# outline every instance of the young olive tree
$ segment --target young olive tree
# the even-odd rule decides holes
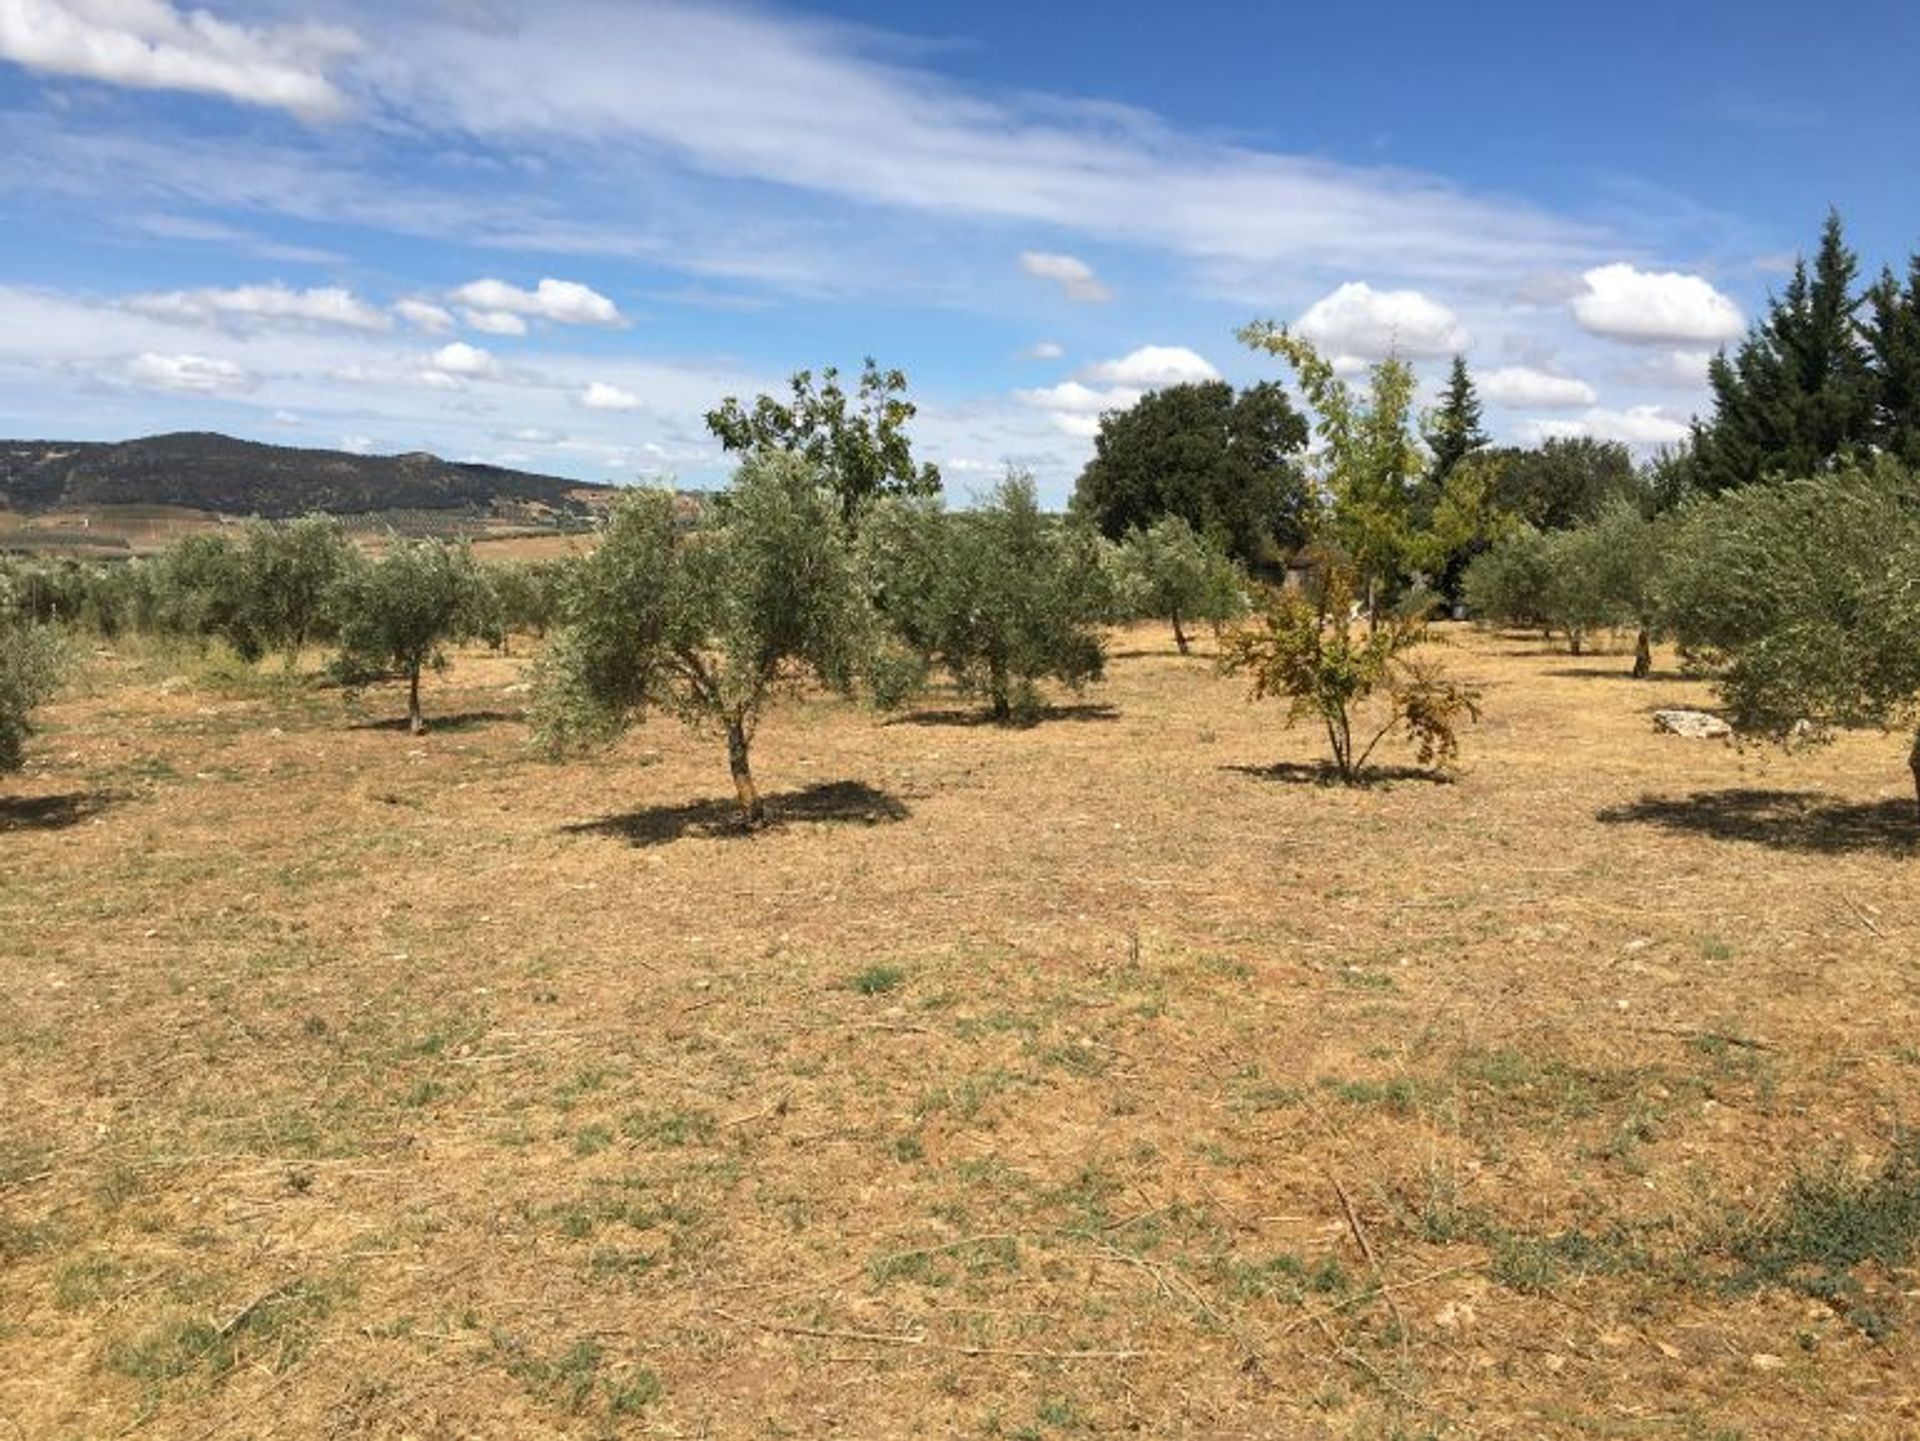
[[[563,607],[565,623],[543,654],[536,673],[536,730],[549,749],[609,738],[659,705],[695,726],[721,730],[740,807],[748,825],[762,824],[766,812],[751,769],[750,747],[765,704],[778,687],[814,677],[839,690],[850,689],[867,632],[867,608],[841,518],[839,500],[816,463],[796,452],[761,449],[742,462],[709,527],[689,534],[675,525],[672,496],[664,491],[639,492],[617,506],[595,551],[579,563]]]
[[[340,647],[334,670],[350,689],[359,689],[374,679],[397,672],[408,684],[408,730],[416,737],[426,730],[420,699],[421,678],[425,668],[446,669],[446,646],[489,636],[497,630],[497,607],[487,578],[466,545],[434,540],[409,540],[394,536],[380,557],[358,561],[333,592]]]
[[[253,521],[246,526],[236,557],[237,605],[246,645],[235,645],[248,660],[271,651],[281,652],[285,669],[293,670],[305,645],[326,635],[332,620],[331,602],[337,588],[360,557],[338,519],[318,513],[287,522]]]
[[[1734,490],[1683,509],[1661,585],[1665,610],[1683,648],[1717,667],[1720,696],[1736,729],[1785,738],[1804,720],[1816,728],[1920,724],[1920,480],[1889,461],[1871,470],[1852,468],[1822,477]],[[1920,806],[1920,733],[1908,757]]]
[[[1419,765],[1447,767],[1458,757],[1458,724],[1479,718],[1477,690],[1452,680],[1411,652],[1432,640],[1418,617],[1390,614],[1363,630],[1355,622],[1356,577],[1348,567],[1334,566],[1303,591],[1272,592],[1257,620],[1226,635],[1221,662],[1227,673],[1247,673],[1253,680],[1252,700],[1284,696],[1289,702],[1286,724],[1318,719],[1327,736],[1337,777],[1348,786],[1361,783],[1368,761],[1381,741],[1398,730],[1415,747]]]
[[[1168,515],[1145,528],[1130,531],[1115,553],[1114,560],[1121,612],[1133,616],[1150,616],[1170,621],[1179,654],[1191,653],[1184,623],[1205,622],[1217,628],[1245,613],[1247,577],[1234,561],[1195,532],[1183,517]]]
[[[57,630],[32,618],[21,590],[8,575],[0,572],[0,774],[15,771],[23,766],[25,741],[32,732],[31,711],[51,696],[63,677],[68,653]]]
[[[1038,714],[1038,682],[1051,679],[1077,691],[1104,672],[1104,651],[1099,626],[1113,606],[1099,538],[1089,527],[1067,523],[1041,512],[1030,477],[1010,473],[985,504],[969,512],[947,512],[931,501],[897,501],[876,506],[863,522],[861,546],[873,596],[893,635],[926,666],[945,668],[962,694],[986,697],[995,719],[1004,722]],[[905,684],[882,688],[882,703],[904,699]]]

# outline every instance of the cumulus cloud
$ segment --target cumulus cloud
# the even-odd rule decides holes
[[[1053,360],[1062,358],[1065,354],[1065,347],[1057,341],[1043,340],[1035,343],[1025,352],[1027,358],[1037,360]]]
[[[1075,301],[1096,303],[1111,300],[1111,292],[1086,262],[1072,255],[1029,251],[1020,256],[1022,270],[1030,276],[1057,284],[1066,297]]]
[[[1481,396],[1495,404],[1516,408],[1569,408],[1595,405],[1598,397],[1594,387],[1580,379],[1555,375],[1525,366],[1509,366],[1474,377],[1474,382]]]
[[[641,406],[640,396],[611,384],[599,381],[592,381],[579,396],[579,404],[587,409],[613,411],[633,410]]]
[[[519,315],[509,311],[479,311],[469,308],[462,311],[462,319],[467,326],[483,333],[510,336],[525,336],[528,328],[524,319]]]
[[[1148,345],[1140,347],[1117,359],[1097,363],[1087,368],[1086,378],[1113,385],[1146,389],[1219,379],[1219,373],[1214,366],[1195,352],[1185,347]]]
[[[1458,354],[1468,346],[1468,333],[1451,310],[1416,290],[1376,290],[1364,282],[1347,282],[1313,304],[1299,320],[1296,329],[1324,352],[1367,360],[1379,360],[1396,355],[1403,358],[1430,358]]]
[[[1646,447],[1675,444],[1687,437],[1689,430],[1686,424],[1668,415],[1659,406],[1639,405],[1623,410],[1594,407],[1575,418],[1534,420],[1522,427],[1523,434],[1532,444],[1549,439],[1586,437],[1597,440],[1621,442],[1631,446]]]
[[[296,290],[277,283],[225,289],[213,288],[173,291],[134,296],[122,303],[132,312],[165,320],[189,324],[222,324],[235,328],[277,325],[300,327],[337,327],[377,333],[391,328],[390,316],[338,286]]]
[[[495,278],[484,278],[466,284],[452,293],[452,298],[474,314],[538,318],[561,324],[617,326],[626,323],[612,300],[583,284],[544,277],[531,292]]]
[[[1741,335],[1745,322],[1737,306],[1700,276],[1675,272],[1646,272],[1626,263],[1613,263],[1584,272],[1585,291],[1572,300],[1572,311],[1580,325],[1595,335],[1637,343],[1718,344]]]
[[[127,364],[125,374],[130,383],[145,389],[188,394],[237,394],[252,390],[258,383],[257,378],[235,363],[222,359],[192,354],[164,354],[145,351]]]
[[[1028,405],[1044,411],[1056,428],[1065,434],[1088,440],[1098,433],[1100,415],[1109,411],[1128,409],[1140,399],[1145,392],[1138,388],[1123,386],[1092,387],[1078,380],[1070,380],[1048,387],[1015,391],[1016,398]]]
[[[403,320],[417,329],[433,334],[440,334],[452,329],[455,322],[452,313],[443,307],[429,302],[409,298],[396,303],[392,309]]]
[[[428,373],[463,379],[477,379],[495,377],[499,371],[498,361],[485,349],[457,341],[448,344],[433,352],[428,361]]]
[[[167,0],[0,0],[0,57],[32,69],[137,88],[191,91],[220,96],[237,102],[283,109],[310,120],[335,115],[344,109],[345,99],[328,75],[329,68],[363,50],[358,35],[342,26],[316,23],[253,27],[228,21],[202,8],[182,12]]]

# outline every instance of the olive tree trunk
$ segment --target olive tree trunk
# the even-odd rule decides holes
[[[1652,659],[1649,629],[1643,625],[1638,632],[1632,674],[1635,679],[1645,679],[1650,675],[1652,667]]]
[[[408,727],[410,735],[417,736],[424,734],[426,728],[422,711],[420,697],[421,665],[416,661],[408,667],[409,688],[408,711]]]
[[[1171,619],[1175,642],[1179,654],[1186,657],[1190,652],[1189,640],[1183,628],[1178,610],[1174,609]]]
[[[1909,766],[1914,778],[1916,798],[1916,812],[1920,815],[1920,732],[1917,732],[1909,756]]]
[[[765,807],[755,785],[750,766],[749,740],[743,719],[735,717],[727,719],[726,728],[729,766],[744,819],[749,826],[759,826],[765,822]]]

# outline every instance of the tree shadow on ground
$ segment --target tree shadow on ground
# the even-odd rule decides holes
[[[1645,796],[1631,804],[1602,809],[1595,817],[1604,824],[1642,824],[1720,839],[1754,842],[1774,849],[1830,854],[1873,852],[1899,856],[1920,855],[1920,823],[1912,801],[1900,798],[1869,802],[1844,802],[1813,792],[1739,788],[1678,796]]]
[[[995,726],[1017,729],[1057,722],[1093,722],[1118,720],[1121,713],[1111,705],[1102,702],[1042,706],[1038,711],[1024,716],[1018,714],[1008,719],[996,719],[989,708],[951,708],[915,711],[894,717],[885,722],[886,726],[905,725],[936,727],[940,726],[965,728]]]
[[[838,780],[765,797],[767,823],[758,829],[747,827],[733,798],[710,798],[674,806],[660,806],[563,827],[564,833],[617,836],[637,847],[659,846],[687,837],[744,838],[795,823],[875,825],[903,821],[911,815],[909,808],[895,796],[861,782]]]
[[[1639,684],[1666,684],[1695,681],[1701,678],[1677,670],[1656,670],[1643,677],[1635,677],[1631,671],[1631,657],[1617,668],[1593,666],[1560,668],[1544,672],[1547,677],[1573,679],[1595,679],[1629,681]]]
[[[103,810],[112,800],[107,792],[72,792],[57,795],[0,797],[0,833],[24,830],[60,830],[76,825]]]
[[[520,712],[481,710],[447,715],[427,714],[425,718],[426,733],[445,731],[459,732],[501,722],[518,722],[525,718]],[[356,731],[407,731],[409,726],[407,716],[401,716],[354,722],[348,729]]]
[[[1329,760],[1309,763],[1283,762],[1262,766],[1239,764],[1224,765],[1221,769],[1272,783],[1332,786],[1344,784],[1336,767]],[[1414,781],[1438,785],[1452,785],[1456,778],[1448,772],[1403,765],[1369,764],[1354,783],[1355,788],[1367,788],[1404,781]]]
[[[1197,662],[1217,660],[1217,653],[1212,650],[1203,650],[1197,643],[1192,650],[1183,654],[1176,648],[1139,648],[1107,652],[1107,659],[1111,661],[1142,659],[1188,660]]]

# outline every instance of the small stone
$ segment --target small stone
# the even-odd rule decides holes
[[[1756,1353],[1750,1357],[1750,1363],[1755,1369],[1767,1371],[1782,1369],[1787,1364],[1781,1356],[1765,1353]]]

